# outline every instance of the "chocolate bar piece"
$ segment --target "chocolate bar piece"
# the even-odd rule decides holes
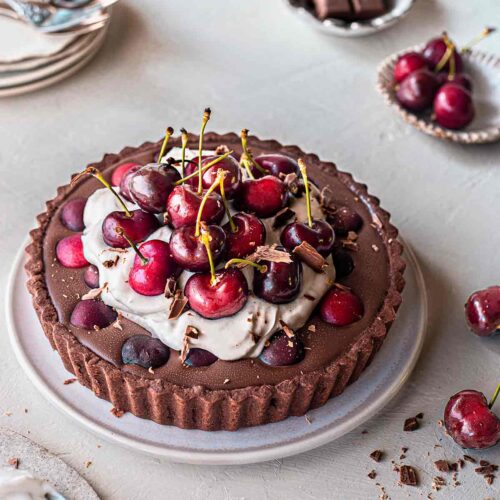
[[[381,16],[386,13],[387,9],[384,0],[351,0],[354,13],[353,16],[353,20],[365,20],[370,19]]]
[[[322,20],[329,18],[333,18],[345,20],[349,20],[352,15],[352,11],[351,6],[349,0],[315,0],[315,8],[317,17]]]

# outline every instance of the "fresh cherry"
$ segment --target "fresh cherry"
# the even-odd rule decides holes
[[[468,91],[472,93],[473,88],[473,84],[472,79],[467,73],[458,73],[453,75],[449,75],[445,73],[439,73],[437,76],[438,81],[441,86],[447,83],[453,83],[460,86],[464,88]]]
[[[149,240],[139,246],[138,253],[135,257],[129,276],[129,283],[133,290],[142,295],[149,296],[155,296],[164,293],[166,283],[169,278],[177,278],[180,274],[181,270],[173,258],[169,244],[160,240]]]
[[[226,234],[226,251],[228,259],[237,258],[243,258],[254,252],[256,247],[264,244],[266,237],[266,230],[264,224],[254,215],[242,212],[231,216],[234,223],[234,231],[229,222],[224,225],[223,229]]]
[[[470,92],[463,87],[454,83],[449,83],[442,86],[438,91],[434,100],[434,112],[437,122],[444,127],[451,129],[461,129],[470,123],[474,117],[475,111],[472,99]]]
[[[396,63],[394,67],[394,78],[397,83],[401,83],[407,76],[416,71],[422,68],[427,68],[427,63],[425,59],[422,54],[413,51],[405,54],[400,57]]]
[[[174,188],[168,198],[166,206],[169,221],[174,228],[179,228],[185,226],[195,226],[196,220],[203,196],[203,193],[199,195],[193,187],[186,185],[179,185]],[[213,192],[209,196],[202,212],[202,220],[208,224],[219,224],[224,216],[224,207],[221,197],[218,193]]]
[[[349,252],[341,248],[337,248],[333,250],[332,256],[336,274],[336,278],[340,279],[350,275],[354,268],[354,263],[352,258]]]
[[[206,350],[199,348],[190,348],[183,364],[190,367],[201,367],[208,366],[212,364],[218,360],[218,357]]]
[[[79,268],[87,266],[89,264],[84,255],[81,235],[78,234],[65,237],[58,242],[56,246],[56,256],[61,265],[68,268]]]
[[[98,288],[99,286],[99,272],[97,267],[93,265],[89,265],[86,269],[83,276],[84,281],[90,289],[91,288]]]
[[[141,165],[136,165],[130,167],[123,175],[120,182],[119,187],[120,193],[127,201],[134,202],[130,192],[130,181],[133,176],[138,170],[142,168]]]
[[[271,303],[278,304],[288,303],[294,300],[300,291],[302,276],[302,264],[295,254],[290,253],[283,247],[276,247],[276,250],[287,252],[290,257],[290,262],[275,262],[264,260],[259,261],[260,269],[254,270],[253,287],[253,291],[256,296],[265,300]]]
[[[124,176],[126,174],[133,168],[136,170],[141,167],[139,164],[132,162],[127,162],[116,167],[112,173],[111,184],[114,186],[119,187]]]
[[[481,392],[473,390],[465,390],[458,393],[451,397],[446,406],[444,414],[444,420],[447,431],[457,444],[464,448],[475,449],[481,449],[488,448],[497,444],[500,440],[500,420],[491,410],[498,393],[499,386],[490,404]]]
[[[335,326],[345,326],[353,323],[359,320],[363,316],[364,310],[363,305],[359,298],[351,291],[340,289],[335,287],[328,292],[324,297],[320,306],[320,314],[322,319],[326,322]]]
[[[259,217],[264,218],[272,217],[286,206],[288,198],[286,185],[281,180],[273,176],[267,175],[258,179],[249,179],[242,182],[237,201],[238,205],[244,210],[253,213]]]
[[[406,79],[401,82],[396,92],[397,99],[402,106],[412,111],[422,111],[432,105],[433,100],[439,85],[437,78],[432,72],[426,69],[422,69],[410,74]]]
[[[280,330],[273,335],[268,344],[263,350],[259,358],[264,363],[271,366],[287,366],[295,364],[301,361],[304,357],[304,350],[302,342],[295,336],[291,337],[287,336],[283,330]]]
[[[182,227],[173,231],[170,240],[170,248],[174,261],[182,268],[193,272],[208,271],[210,268],[209,258],[205,247],[200,237],[196,235],[196,229],[193,225],[188,227]],[[223,229],[218,226],[213,225],[205,227],[208,232],[210,240],[210,248],[215,265],[221,260],[225,249],[226,235]]]
[[[264,154],[256,157],[254,161],[261,167],[260,171],[255,165],[250,168],[255,178],[259,178],[265,175],[271,175],[283,179],[289,174],[299,174],[298,163],[294,159],[282,154]]]
[[[146,369],[154,369],[163,365],[168,361],[170,354],[169,348],[158,339],[150,337],[146,335],[133,335],[123,343],[121,351],[122,362],[125,364],[131,364],[140,366]]]
[[[158,214],[164,212],[167,200],[174,187],[174,183],[182,178],[176,168],[171,165],[161,164],[149,164],[141,168],[130,177],[129,184],[129,191],[133,200],[141,208],[146,211]]]
[[[247,300],[248,294],[248,284],[242,272],[234,267],[226,270],[216,272],[215,274],[205,273],[193,274],[188,280],[185,286],[184,293],[188,300],[191,308],[200,315],[209,319],[217,319],[233,315],[242,309]]]
[[[122,228],[125,234],[136,244],[142,242],[156,230],[160,227],[158,219],[151,213],[138,209],[129,212],[129,217],[126,212],[118,211],[114,211],[107,215],[104,220],[102,226],[103,239],[107,245],[116,248],[127,248],[129,244],[126,238],[117,232],[117,228]]]
[[[70,322],[73,326],[90,330],[97,328],[105,328],[115,321],[117,317],[117,313],[110,307],[98,300],[83,300],[77,303],[71,314]]]
[[[335,233],[340,235],[344,235],[351,231],[355,232],[359,230],[363,224],[363,220],[359,214],[352,209],[346,206],[338,207],[334,212],[329,215],[328,219],[333,228]]]
[[[63,225],[67,228],[73,231],[81,231],[85,228],[84,223],[83,216],[86,203],[87,200],[84,198],[75,198],[65,203],[61,210],[60,215],[60,219]]]
[[[500,323],[500,286],[493,286],[479,291],[474,292],[468,299],[465,306],[465,312],[467,324],[474,333],[479,336],[490,336],[497,333]]]
[[[447,45],[443,36],[433,39],[428,42],[423,51],[423,56],[430,68],[435,69],[438,64],[442,61],[447,49]],[[461,72],[463,64],[462,63],[462,59],[459,53],[454,48],[451,56],[441,69],[442,71],[449,72],[450,68],[450,61],[453,56],[455,63],[454,65],[455,71],[457,73]]]

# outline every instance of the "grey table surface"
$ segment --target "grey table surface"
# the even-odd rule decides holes
[[[0,300],[4,303],[6,283],[12,261],[44,203],[73,172],[106,153],[160,137],[166,124],[197,130],[201,109],[210,104],[214,110],[210,129],[222,132],[248,127],[256,135],[298,145],[336,163],[370,186],[419,256],[429,291],[431,322],[424,350],[412,377],[400,394],[378,416],[339,440],[298,456],[250,466],[214,467],[179,465],[143,456],[103,442],[58,413],[36,390],[18,366],[8,341],[5,321],[0,322],[0,425],[22,432],[62,457],[85,476],[103,498],[284,499],[363,499],[379,497],[378,480],[391,498],[426,498],[435,472],[432,459],[456,459],[462,454],[437,425],[448,397],[462,388],[476,388],[491,394],[499,377],[500,340],[481,341],[467,332],[462,313],[463,302],[472,290],[495,283],[499,277],[498,250],[500,239],[496,219],[500,205],[500,144],[472,147],[449,144],[424,135],[404,123],[384,103],[374,88],[376,65],[390,53],[421,42],[446,29],[461,43],[500,18],[499,0],[419,0],[408,17],[389,31],[363,39],[329,38],[308,29],[277,0],[229,1],[123,1],[116,9],[108,39],[96,59],[76,76],[43,91],[0,101]],[[459,474],[460,487],[449,486],[434,494],[435,498],[500,498],[498,482],[489,487],[470,465]],[[419,469],[421,487],[401,487],[389,460],[398,460],[402,446],[409,448],[405,462]],[[411,434],[401,432],[404,418],[424,412],[423,428]],[[500,35],[485,41],[482,49],[500,53]],[[499,447],[473,455],[499,463]],[[387,459],[376,465],[368,456],[373,449],[385,450]],[[371,468],[378,472],[376,481],[366,477]]]

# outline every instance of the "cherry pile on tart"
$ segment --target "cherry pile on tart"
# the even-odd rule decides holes
[[[99,396],[111,401],[116,408],[162,423],[209,430],[230,429],[276,421],[321,405],[357,378],[379,348],[400,304],[403,264],[396,232],[376,200],[349,176],[294,147],[248,137],[246,129],[237,135],[204,134],[211,113],[206,109],[199,137],[184,132],[176,139],[170,127],[161,143],[126,149],[84,170],[50,202],[28,249],[29,289],[45,332],[68,369]]]

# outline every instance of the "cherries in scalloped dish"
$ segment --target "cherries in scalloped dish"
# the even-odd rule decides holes
[[[81,235],[78,234],[65,237],[58,242],[56,246],[56,256],[61,265],[68,268],[79,268],[87,266],[89,264],[84,255]]]
[[[64,226],[72,231],[78,232],[83,231],[84,227],[84,221],[83,219],[85,206],[87,201],[85,198],[74,198],[66,202],[62,208],[60,215],[60,220]]]
[[[396,63],[394,69],[394,78],[397,83],[401,82],[408,76],[412,73],[418,70],[423,68],[427,68],[427,64],[426,60],[422,54],[413,51],[405,54],[400,57]]]
[[[73,326],[90,330],[105,328],[115,321],[117,317],[116,311],[99,300],[83,300],[77,303],[71,314],[70,322]]]
[[[435,96],[434,103],[434,111],[437,123],[445,127],[451,129],[461,129],[468,125],[474,119],[475,111],[471,93],[464,87],[456,83],[445,83],[439,90]]]
[[[156,369],[163,365],[168,361],[170,354],[170,349],[162,342],[158,339],[144,335],[133,335],[126,340],[122,346],[121,352],[122,362],[126,364],[138,365],[146,369]]]
[[[492,286],[488,288],[474,292],[468,299],[465,306],[465,314],[467,323],[473,333],[482,337],[491,336],[497,333],[500,326],[500,286]]]
[[[324,297],[320,306],[320,313],[322,320],[330,324],[339,327],[349,325],[361,319],[364,313],[364,308],[362,302],[353,292],[335,287],[328,292]]]
[[[304,349],[301,341],[296,335],[290,336],[287,335],[284,330],[280,330],[271,337],[268,343],[264,348],[259,358],[265,364],[272,366],[287,366],[295,364],[301,361],[304,357]]]

